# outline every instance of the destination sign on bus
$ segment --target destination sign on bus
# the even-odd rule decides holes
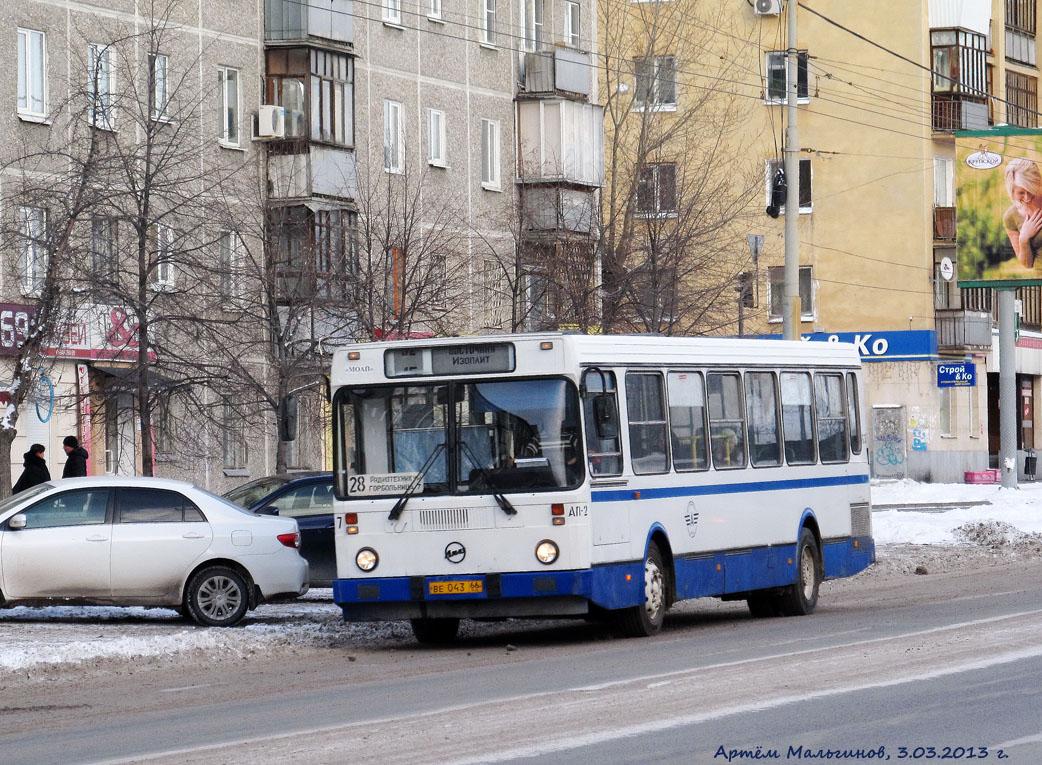
[[[406,492],[419,475],[416,471],[403,473],[377,474],[353,474],[348,476],[348,495],[352,497],[390,495],[399,495]],[[423,483],[421,479],[413,490],[417,493],[421,493],[423,489]]]
[[[495,343],[491,344],[474,344],[420,348],[389,349],[385,355],[385,370],[387,377],[436,376],[467,374],[482,374],[514,371],[514,348],[513,344]]]

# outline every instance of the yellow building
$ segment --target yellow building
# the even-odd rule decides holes
[[[1001,123],[1037,128],[1037,0],[907,0],[887,5],[820,0],[798,10],[798,140],[800,148],[799,255],[802,335],[809,339],[857,342],[865,363],[866,400],[875,476],[961,482],[964,472],[988,469],[998,453],[997,338],[993,339],[992,293],[987,289],[960,290],[953,275],[956,253],[955,130],[982,130]],[[686,257],[715,263],[716,270],[698,269],[698,296],[711,320],[690,325],[694,331],[728,334],[740,329],[744,334],[780,334],[784,220],[766,214],[778,176],[785,132],[786,20],[782,0],[729,3],[713,0],[632,3],[601,0],[601,85],[606,101],[606,217],[629,195],[637,215],[631,229],[648,233],[671,225],[698,229],[688,216],[714,210],[719,239],[693,236],[679,244]],[[1019,289],[1022,309],[1017,357],[1020,450],[1034,448],[1035,406],[1042,366],[1042,306],[1039,286]],[[611,154],[615,134],[625,135],[635,181],[620,171]],[[647,152],[635,147],[680,123],[689,126]],[[612,109],[611,99],[629,83],[635,94],[630,110]],[[745,204],[741,212],[724,210],[725,184]],[[764,236],[757,258],[752,258],[746,235]],[[707,296],[716,298],[716,310],[705,308]],[[615,38],[628,43],[611,51]],[[717,318],[726,305],[727,323]],[[711,180],[699,187],[699,173]]]

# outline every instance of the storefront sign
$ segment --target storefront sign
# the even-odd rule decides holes
[[[47,357],[94,360],[115,360],[132,361],[138,359],[138,323],[130,310],[112,306],[94,305],[73,310],[58,323],[58,331],[52,345],[42,349],[41,355]],[[27,337],[31,320],[36,306],[0,303],[0,356],[14,356]],[[150,352],[149,357],[155,359],[155,352]]]
[[[937,357],[937,343],[936,332],[932,330],[910,330],[906,331],[850,332],[829,333],[819,332],[802,335],[801,339],[805,341],[850,343],[856,346],[863,362],[878,361],[927,360]],[[781,339],[780,335],[765,336],[770,339]]]
[[[938,388],[953,387],[976,387],[976,366],[974,362],[964,362],[942,363],[937,366],[937,384]]]
[[[0,303],[0,356],[12,356],[17,354],[18,349],[27,337],[30,318],[33,312],[33,307],[14,304]]]

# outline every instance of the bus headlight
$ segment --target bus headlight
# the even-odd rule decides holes
[[[555,562],[559,555],[559,549],[553,541],[547,540],[543,540],[536,546],[535,554],[538,560],[545,565],[549,565]]]
[[[359,550],[356,555],[356,564],[361,571],[368,572],[373,570],[378,566],[379,559],[376,551],[371,548],[366,547]]]

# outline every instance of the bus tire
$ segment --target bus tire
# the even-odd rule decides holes
[[[615,621],[618,632],[625,637],[650,637],[656,635],[661,629],[669,602],[668,598],[667,575],[661,554],[656,543],[653,541],[649,543],[644,563],[644,603],[616,611]]]
[[[460,622],[460,618],[414,618],[409,621],[414,635],[418,642],[424,644],[446,644],[451,643],[455,640],[458,633]]]
[[[759,592],[751,593],[747,599],[747,604],[750,612],[753,617],[762,618],[774,617],[779,615],[779,602],[777,594],[772,591],[767,592]]]
[[[799,616],[812,614],[816,606],[820,584],[823,578],[823,569],[820,551],[813,533],[805,526],[801,531],[796,558],[797,582],[783,589],[778,601],[780,613],[785,616]]]

